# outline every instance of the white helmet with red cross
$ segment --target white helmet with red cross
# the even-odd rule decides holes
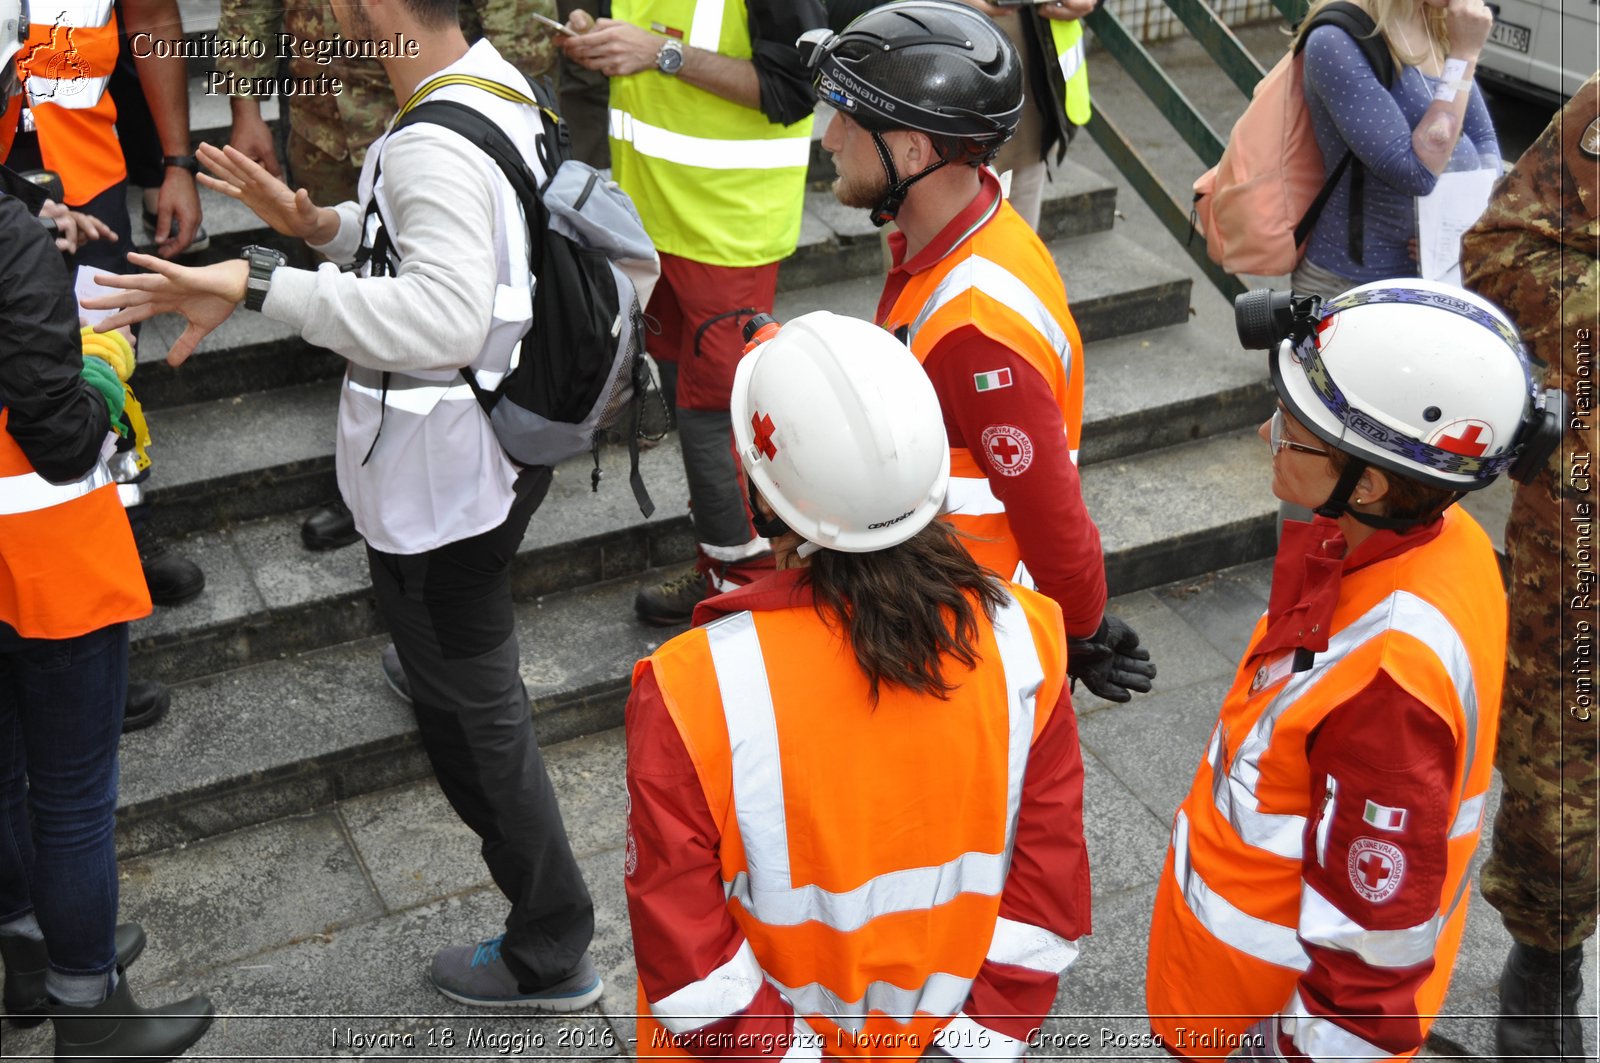
[[[1417,279],[1399,279],[1363,284],[1321,305],[1320,319],[1303,342],[1282,341],[1270,362],[1274,384],[1288,410],[1326,443],[1372,464],[1446,490],[1467,491],[1484,487],[1516,462],[1544,416],[1546,398],[1536,387],[1528,358],[1515,328],[1493,304],[1459,287]]]
[[[882,329],[859,320],[820,310],[786,322],[773,338],[744,356],[736,370],[730,405],[737,450],[751,481],[786,527],[817,547],[849,552],[874,552],[904,542],[930,523],[941,510],[949,479],[949,450],[939,402],[928,376],[908,349]]]

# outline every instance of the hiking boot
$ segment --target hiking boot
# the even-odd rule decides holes
[[[301,525],[302,541],[308,549],[318,551],[332,550],[353,544],[361,538],[355,527],[352,513],[342,500],[337,500],[311,513]]]
[[[184,603],[198,596],[205,588],[205,577],[198,565],[174,552],[164,540],[156,539],[140,546],[140,560],[151,599],[154,605],[172,606]]]
[[[1502,1059],[1518,1059],[1528,1063],[1584,1058],[1582,1023],[1577,1015],[1582,987],[1582,944],[1557,953],[1514,942],[1502,973],[1499,990],[1499,1016],[1495,1029],[1496,1052]]]
[[[709,580],[697,570],[691,569],[659,584],[643,587],[636,596],[635,607],[639,619],[648,624],[659,626],[671,626],[689,623],[696,604],[713,594]]]
[[[150,726],[162,719],[170,706],[170,692],[166,685],[156,680],[130,678],[127,685],[122,733],[127,734]]]
[[[502,935],[469,946],[449,947],[436,954],[430,967],[430,978],[436,989],[453,1000],[473,1006],[526,1008],[556,1012],[575,1012],[596,1002],[603,993],[603,984],[587,954],[581,958],[577,967],[571,974],[551,985],[533,988],[522,986],[501,957]]]
[[[104,1001],[89,1008],[51,1003],[48,1011],[55,1028],[55,1058],[58,1063],[76,1063],[80,1059],[113,1057],[119,1059],[168,1060],[181,1055],[202,1037],[211,1024],[216,1010],[207,998],[198,995],[163,1007],[143,1008],[134,1000],[125,972],[119,971],[118,983]]]
[[[19,936],[0,936],[0,956],[3,960],[6,974],[3,1002],[4,1011],[8,1019],[18,1027],[31,1027],[43,1022],[48,1014],[48,1002],[45,986],[48,959],[45,941]],[[142,953],[147,943],[145,931],[140,924],[131,922],[117,925],[114,934],[114,945],[118,964],[123,967],[131,965]]]
[[[413,701],[410,689],[409,681],[399,660],[396,647],[391,643],[383,651],[380,658],[380,671],[388,686],[402,699],[409,704]]]

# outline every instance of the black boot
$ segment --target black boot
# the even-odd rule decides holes
[[[199,595],[205,587],[205,575],[197,564],[173,551],[168,543],[159,538],[148,538],[139,541],[140,559],[150,596],[154,605],[169,606],[181,604]]]
[[[45,982],[48,963],[47,950],[44,941],[14,936],[0,936],[0,955],[5,967],[4,1010],[6,1017],[19,1027],[30,1027],[44,1021],[47,1013]],[[145,931],[138,923],[124,923],[115,928],[115,950],[118,964],[124,967],[132,964],[142,953],[146,945]]]
[[[126,734],[152,725],[164,717],[170,706],[170,693],[166,685],[155,680],[130,678],[128,682],[122,733]]]
[[[310,514],[302,524],[301,533],[304,544],[308,549],[322,551],[337,549],[358,542],[361,537],[356,530],[352,513],[342,500],[336,500]]]
[[[102,1003],[91,1007],[77,1007],[51,1003],[50,1016],[55,1028],[55,1058],[58,1063],[71,1063],[91,1059],[169,1060],[181,1055],[207,1031],[216,1012],[209,999],[198,995],[163,1007],[143,1008],[134,1000],[125,973],[119,971],[118,984]]]
[[[1514,941],[1500,979],[1500,1005],[1495,1037],[1498,1056],[1517,1059],[1525,1063],[1584,1058],[1582,1025],[1577,1015],[1582,986],[1582,944],[1554,953]]]

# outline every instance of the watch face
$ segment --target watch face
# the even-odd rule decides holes
[[[663,46],[657,57],[657,67],[663,74],[676,74],[684,62],[682,47],[676,40],[668,40]]]

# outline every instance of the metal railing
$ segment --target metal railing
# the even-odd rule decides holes
[[[1083,20],[1109,55],[1119,63],[1177,133],[1199,157],[1204,169],[1218,163],[1226,142],[1158,64],[1127,26],[1103,5]],[[1096,106],[1087,127],[1090,135],[1215,287],[1230,300],[1247,289],[1236,277],[1211,261],[1191,224],[1192,200],[1187,194],[1182,201],[1167,188],[1112,119]],[[1163,0],[1220,69],[1248,98],[1266,72],[1204,0]],[[1307,0],[1272,0],[1292,24],[1302,19],[1308,6]]]

